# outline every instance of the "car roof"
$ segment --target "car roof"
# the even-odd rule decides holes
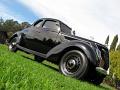
[[[72,30],[72,28],[68,26],[68,25],[61,21],[57,19],[51,18],[42,18],[38,20],[48,20],[59,21],[61,23],[62,23],[68,27]]]
[[[60,20],[52,18],[42,18],[39,20],[52,20],[59,21],[62,22]]]

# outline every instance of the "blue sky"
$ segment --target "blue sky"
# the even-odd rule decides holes
[[[21,22],[24,21],[26,21],[32,23],[38,19],[43,17],[54,18],[58,19],[64,22],[68,25],[74,30],[75,30],[77,35],[83,37],[102,43],[104,43],[107,36],[108,35],[110,35],[110,42],[112,41],[113,37],[117,34],[118,34],[120,38],[120,0],[0,0],[0,17],[2,17],[5,19],[14,19]]]
[[[22,4],[20,3],[16,0],[0,0],[0,13],[1,13],[3,14],[0,14],[0,18],[1,17],[5,19],[12,19],[12,18],[21,22],[24,21],[30,22],[31,23],[37,19],[39,18],[41,18],[36,15],[37,14],[32,13],[34,12],[32,11],[28,8]]]

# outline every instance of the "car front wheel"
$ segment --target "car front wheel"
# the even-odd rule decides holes
[[[82,79],[86,76],[88,69],[88,61],[85,54],[82,52],[78,50],[72,50],[70,51],[69,51],[63,55],[63,57],[61,59],[59,66],[59,68],[61,72],[62,73],[67,76],[74,77],[78,79]]]

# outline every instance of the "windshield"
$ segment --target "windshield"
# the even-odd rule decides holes
[[[35,27],[40,27],[43,22],[43,20],[39,20],[37,21],[32,25]]]

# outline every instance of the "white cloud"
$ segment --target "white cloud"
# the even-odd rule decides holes
[[[0,3],[0,18],[7,19],[12,19],[16,20],[20,22],[24,21],[23,20],[20,15],[16,15],[18,14],[11,12],[13,11],[8,10],[10,9],[4,5],[5,4]]]
[[[43,15],[43,17],[47,17],[56,18],[60,20],[61,20],[66,23],[74,29],[72,30],[75,30],[78,36],[86,37],[87,38],[94,37],[94,40],[99,42],[103,44],[108,34],[109,34],[111,38],[110,37],[110,42],[115,34],[119,34],[120,37],[120,5],[119,7],[120,1],[118,0],[19,0],[19,2],[30,8],[35,13],[39,16]]]

